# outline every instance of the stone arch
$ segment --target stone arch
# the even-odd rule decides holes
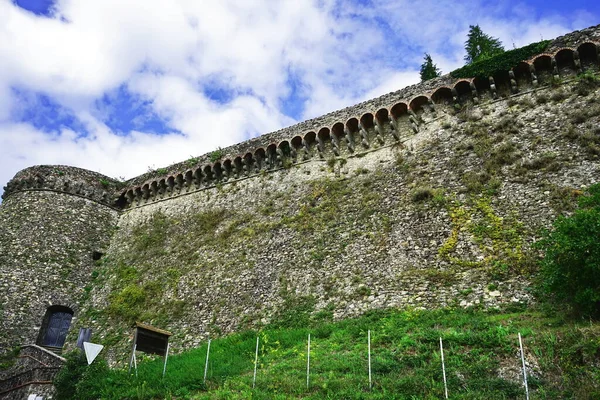
[[[435,90],[431,97],[434,104],[452,105],[453,103],[453,99],[452,90],[448,87],[443,86]]]
[[[159,190],[158,181],[153,181],[149,183],[151,184],[150,185],[146,184],[142,187],[142,193],[144,194],[144,198],[153,197],[157,196],[160,194]]]
[[[192,170],[187,170],[184,176],[185,184],[185,185],[188,189],[192,186],[193,182],[193,172]]]
[[[531,66],[529,63],[523,61],[513,68],[513,71],[517,85],[520,90],[533,86],[533,81],[532,77]]]
[[[148,200],[150,197],[155,196],[158,194],[158,183],[154,180],[149,186],[146,182],[141,188],[138,188],[140,193],[140,198],[145,199],[143,200]]]
[[[455,83],[454,88],[456,94],[459,102],[460,103],[464,104],[473,100],[470,85],[470,81],[466,80],[461,80]]]
[[[346,121],[345,125],[346,139],[349,149],[352,153],[355,150],[357,143],[361,143],[362,139],[360,138],[359,125],[357,118],[352,117]]]
[[[287,140],[283,140],[278,144],[277,148],[277,152],[280,158],[281,163],[284,167],[289,161],[286,160],[292,160],[292,149],[288,141]]]
[[[425,106],[429,103],[429,99],[427,96],[423,95],[419,95],[411,100],[409,104],[409,107],[411,111],[418,115],[423,113],[425,110]]]
[[[214,179],[217,181],[221,181],[223,178],[223,174],[222,167],[220,162],[215,162],[212,167],[214,174]]]
[[[233,163],[234,173],[236,174],[236,178],[237,177],[243,173],[244,169],[243,161],[241,156],[238,156],[234,158]],[[264,153],[264,150],[263,149],[259,149],[259,150],[263,150]]]
[[[391,107],[390,112],[392,122],[399,137],[403,136],[408,135],[417,131],[417,126],[416,121],[409,111],[408,105],[404,102],[400,102]]]
[[[378,133],[383,139],[389,135],[393,135],[397,140],[398,138],[395,131],[393,125],[391,125],[389,112],[387,108],[382,108],[375,113],[375,117],[376,129]]]
[[[128,204],[132,204],[134,202],[135,198],[135,193],[133,189],[128,189],[125,194],[125,198],[127,199]]]
[[[290,142],[291,147],[292,151],[292,156],[293,156],[296,161],[298,153],[302,153],[303,151],[302,139],[301,136],[294,136]]]
[[[306,151],[307,158],[310,157],[316,144],[316,133],[313,131],[309,131],[311,132],[306,133],[303,138],[303,143],[305,147]]]
[[[332,126],[331,130],[332,138],[335,142],[337,147],[340,151],[345,147],[344,144],[347,144],[345,128],[344,130],[344,124],[341,122],[337,122]]]
[[[581,61],[581,65],[583,70],[598,70],[599,66],[599,58],[598,54],[599,50],[599,46],[592,42],[586,42],[579,45],[577,49]]]
[[[143,198],[142,190],[141,187],[136,187],[134,191],[135,195],[135,198],[138,202],[142,200]]]
[[[52,305],[46,309],[36,343],[41,346],[52,350],[52,351],[60,353],[65,341],[67,334],[69,330],[74,312],[71,308],[63,305]]]
[[[564,48],[555,53],[555,57],[556,63],[560,76],[566,76],[575,74],[577,69],[575,63],[574,50],[569,48]]]
[[[552,57],[547,54],[543,54],[536,57],[533,61],[533,63],[536,73],[539,82],[544,84],[550,82],[553,74],[553,68]]]
[[[510,96],[511,92],[510,76],[508,71],[498,71],[493,77],[494,82],[497,95],[501,97],[506,97]]]
[[[172,193],[174,189],[175,185],[175,179],[173,176],[169,176],[166,181],[167,187],[167,192]]]
[[[175,189],[179,191],[184,187],[184,181],[183,174],[180,173],[176,175],[175,180]]]
[[[273,143],[268,146],[267,147],[266,151],[266,155],[268,162],[269,168],[273,169],[277,167],[278,166],[277,153],[277,147],[275,143]]]
[[[196,168],[193,173],[193,178],[195,186],[198,188],[201,186],[203,179],[204,173],[203,175],[202,168],[200,167]]]
[[[403,102],[399,102],[401,103],[397,103],[390,109],[390,113],[391,115],[394,120],[399,118],[403,116],[404,115],[408,115],[408,104],[407,104]]]
[[[359,127],[362,138],[364,143],[367,142],[367,148],[376,134],[374,128],[375,127],[374,116],[370,113],[365,113],[360,117],[359,122]]]
[[[261,169],[265,168],[266,162],[266,154],[265,149],[261,148],[259,148],[255,150],[254,155],[255,165],[257,170],[261,170]]]
[[[246,174],[250,175],[257,166],[256,165],[254,157],[252,153],[250,152],[249,152],[244,155],[242,162],[243,161],[244,168],[246,172]]]
[[[164,179],[160,179],[158,183],[158,192],[161,196],[162,195],[166,194],[167,189],[166,180]]]
[[[211,165],[205,165],[203,169],[204,177],[204,181],[206,185],[210,185],[214,178],[214,174]]]
[[[223,161],[222,169],[223,167],[223,176],[225,180],[230,180],[228,179],[233,178],[233,168],[231,159],[227,159]]]
[[[484,78],[478,77],[477,77],[473,79],[473,82],[478,93],[480,97],[491,97],[491,90],[489,77]]]
[[[328,127],[322,127],[317,134],[317,147],[322,158],[326,153],[332,150],[331,147],[332,147],[330,131]]]

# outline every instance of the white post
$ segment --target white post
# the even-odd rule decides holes
[[[253,385],[253,389],[255,386],[256,379],[257,367],[258,354],[259,344],[259,337],[257,337],[256,344],[256,348],[254,366]]]
[[[133,358],[135,373],[136,377],[138,376],[137,365],[136,357],[135,355],[135,351],[134,349]]]
[[[446,377],[445,368],[444,357],[443,348],[442,339],[440,336],[440,347],[442,366],[443,377],[444,383],[445,395],[445,399],[448,399],[448,394]]]
[[[368,367],[369,383],[369,387],[370,391],[372,387],[372,383],[371,364],[371,339],[370,330],[368,330]]]
[[[518,334],[520,349],[522,364],[523,376],[526,393],[526,399],[529,400],[529,395],[527,377],[525,361],[521,335],[520,332]]]
[[[135,357],[136,345],[138,344],[134,344],[132,351],[132,355],[130,360],[129,369],[128,373],[130,374],[132,366]]]
[[[309,387],[309,383],[310,365],[310,334],[308,334],[308,342],[307,361],[307,390]]]
[[[209,360],[209,356],[211,340],[210,338],[208,341],[206,358],[204,376],[204,383],[205,383],[207,375],[208,364]]]
[[[170,343],[167,343],[167,347],[166,351],[164,364],[163,371],[163,378],[164,378],[166,371],[167,362],[168,358],[169,350]]]

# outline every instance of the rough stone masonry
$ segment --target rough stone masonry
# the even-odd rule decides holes
[[[139,321],[173,332],[172,350],[194,346],[204,339],[246,327],[259,327],[292,311],[307,310],[316,318],[347,318],[375,308],[398,307],[495,306],[532,302],[530,280],[538,253],[530,247],[545,226],[574,207],[576,198],[599,177],[600,133],[600,92],[592,79],[577,78],[579,73],[598,77],[600,25],[555,39],[545,52],[487,79],[453,79],[447,75],[269,134],[121,182],[92,172],[65,166],[35,166],[19,172],[6,186],[0,215],[0,352],[25,344],[40,344],[60,352],[58,345],[49,346],[49,326],[56,323],[67,334],[65,347],[74,348],[80,326],[92,329],[94,342],[106,344],[112,362],[125,361],[133,322]]]

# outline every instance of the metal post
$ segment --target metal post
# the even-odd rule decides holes
[[[529,400],[529,395],[527,377],[525,361],[521,335],[520,332],[518,334],[520,349],[522,364],[523,376],[526,393],[526,399]]]
[[[310,334],[308,334],[308,341],[307,360],[307,390],[309,387],[309,383],[310,365]]]
[[[259,337],[257,336],[256,344],[256,348],[254,366],[253,385],[253,389],[255,386],[256,379],[257,367],[258,354],[259,346]]]
[[[163,379],[164,377],[166,372],[167,360],[168,360],[169,348],[170,344],[168,343],[167,342],[167,347],[166,351],[164,364],[163,371]]]
[[[210,349],[211,340],[209,339],[208,341],[206,358],[204,376],[204,383],[205,383],[207,375],[207,371],[209,359],[209,355]]]
[[[372,387],[372,383],[371,364],[371,337],[370,330],[368,330],[368,367],[369,383],[369,387],[370,391]]]
[[[445,368],[444,357],[443,348],[442,339],[440,336],[440,347],[442,366],[443,377],[444,383],[445,395],[445,399],[448,399],[448,394],[447,385]]]

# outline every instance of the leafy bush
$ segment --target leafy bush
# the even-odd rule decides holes
[[[78,400],[95,399],[97,395],[103,392],[102,388],[103,382],[94,378],[100,376],[105,376],[109,374],[108,366],[105,360],[100,358],[96,359],[92,364],[88,366],[85,357],[81,351],[77,350],[66,355],[67,362],[54,379],[54,385],[56,389],[56,398],[64,400],[76,399]]]
[[[600,235],[600,184],[595,184],[589,188],[589,193],[579,199],[579,208],[569,217],[561,216],[554,222],[553,227],[538,244],[545,254],[541,263],[540,280],[539,284],[543,293],[550,295],[558,302],[570,305],[576,313],[589,316],[600,315],[600,243],[598,239]]]
[[[550,42],[546,40],[535,43],[516,49],[508,51],[492,57],[477,61],[453,71],[449,74],[454,78],[467,78],[476,77],[484,79],[494,75],[499,72],[507,71],[514,67],[520,62],[545,51]]]

